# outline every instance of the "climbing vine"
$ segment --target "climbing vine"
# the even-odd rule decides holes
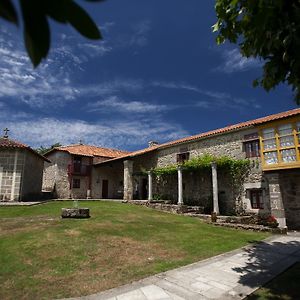
[[[250,161],[247,159],[236,159],[226,156],[219,156],[219,157],[208,154],[203,155],[199,156],[186,161],[182,164],[180,164],[182,166],[183,172],[191,172],[195,171],[207,170],[211,168],[211,163],[216,163],[218,168],[228,170],[231,176],[234,183],[238,184],[243,181],[248,172],[250,168]],[[171,165],[165,167],[153,169],[153,174],[158,176],[162,176],[176,174],[179,164]]]

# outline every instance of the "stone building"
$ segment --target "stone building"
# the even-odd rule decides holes
[[[92,166],[97,163],[127,154],[128,152],[118,150],[87,145],[78,144],[54,148],[44,155],[52,162],[45,163],[44,167],[43,190],[53,192],[55,197],[62,199],[74,198],[78,199],[93,198],[108,198],[109,188],[109,183],[104,179],[100,180]],[[97,189],[92,188],[97,186]]]
[[[28,146],[13,140],[9,139],[7,135],[6,135],[0,139],[0,201],[25,201],[40,200],[42,188],[42,182],[44,161],[49,162],[49,160],[39,154]]]
[[[281,227],[300,228],[300,108],[280,113],[188,137],[159,145],[153,143],[147,148],[112,159],[96,163],[93,168],[97,178],[106,178],[110,184],[108,198],[117,198],[123,196],[124,200],[158,198],[172,201],[179,204],[201,205],[207,213],[214,211],[221,214],[232,214],[255,213],[275,216]],[[239,189],[238,195],[234,190],[228,171],[219,169],[212,163],[211,170],[200,172],[185,172],[181,166],[184,161],[207,154],[219,157],[224,155],[235,159],[249,159],[251,168]],[[164,167],[178,165],[177,174],[168,176],[164,178],[155,176],[150,171],[158,167]]]

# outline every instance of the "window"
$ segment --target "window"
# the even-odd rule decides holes
[[[251,205],[252,209],[262,209],[264,208],[263,204],[262,195],[262,190],[258,189],[254,190],[250,190],[250,197]]]
[[[73,178],[73,182],[72,187],[75,188],[80,188],[80,179],[76,178]]]
[[[258,135],[257,133],[252,133],[254,134],[245,135],[244,138],[244,150],[246,154],[246,158],[257,157],[261,156],[260,155],[260,151]]]
[[[265,128],[261,130],[261,145],[263,156],[263,161],[264,169],[269,168],[278,168],[293,167],[293,165],[299,166],[299,154],[300,132],[300,122],[291,122],[289,123],[280,123],[276,126],[273,126],[269,128]]]
[[[183,163],[188,160],[189,160],[189,152],[184,152],[186,153],[181,153],[177,154],[177,163]]]
[[[81,156],[74,156],[73,161],[74,173],[79,173],[81,172],[81,168],[82,158]]]

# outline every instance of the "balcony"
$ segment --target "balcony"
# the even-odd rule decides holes
[[[92,165],[76,164],[69,164],[68,167],[68,173],[69,175],[86,176],[90,176],[91,174]]]

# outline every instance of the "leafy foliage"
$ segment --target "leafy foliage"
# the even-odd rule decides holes
[[[234,159],[227,156],[223,156],[217,157],[209,154],[205,154],[200,156],[189,159],[191,160],[186,161],[181,165],[184,172],[186,171],[190,172],[193,171],[197,171],[206,170],[211,168],[211,163],[215,162],[219,168],[228,169],[233,177],[237,178],[243,176],[248,170],[250,166],[250,161],[247,159]],[[171,165],[161,168],[157,168],[153,169],[153,173],[158,176],[171,175],[177,173],[177,169],[179,165]]]
[[[275,87],[280,83],[285,82],[289,84],[295,93],[295,100],[300,105],[300,57],[299,53],[300,43],[300,0],[260,0],[256,1],[236,0],[216,0],[215,8],[217,17],[217,21],[213,28],[213,32],[218,32],[217,41],[218,44],[228,41],[239,45],[241,54],[246,57],[254,57],[264,60],[263,73],[262,77],[253,82],[254,86],[260,85],[267,91]]]
[[[19,0],[21,12],[21,18],[23,21],[24,39],[27,52],[34,66],[34,67],[38,66],[42,59],[46,58],[50,47],[50,31],[48,19],[51,19],[57,22],[71,25],[82,35],[90,39],[101,39],[101,34],[97,26],[84,9],[79,6],[74,0]],[[12,0],[0,0],[0,17],[19,26],[19,17]],[[84,0],[91,2],[99,2],[104,0]]]
[[[49,151],[56,147],[58,147],[63,146],[59,143],[56,143],[52,145],[49,147],[45,147],[41,146],[38,148],[34,150],[36,151],[40,154],[43,155]]]

